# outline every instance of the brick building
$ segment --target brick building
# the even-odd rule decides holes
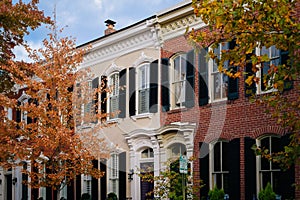
[[[80,68],[90,68],[95,77],[91,82],[91,87],[96,88],[104,81],[112,89],[110,93],[99,94],[97,108],[103,112],[113,113],[119,111],[114,115],[108,115],[104,120],[106,124],[113,125],[94,132],[105,139],[110,147],[110,158],[94,163],[106,174],[98,180],[88,176],[78,176],[74,188],[65,188],[60,196],[70,199],[80,199],[81,194],[88,193],[95,199],[105,199],[109,193],[115,193],[119,199],[147,199],[146,193],[153,189],[154,183],[143,182],[137,174],[141,168],[152,167],[154,175],[158,175],[168,167],[167,160],[177,159],[182,155],[195,158],[190,164],[194,181],[202,179],[204,186],[197,194],[200,199],[206,199],[209,190],[215,187],[223,188],[231,200],[252,200],[269,181],[275,192],[283,199],[300,199],[300,193],[290,185],[296,182],[299,184],[299,165],[284,172],[276,165],[256,156],[251,148],[254,144],[268,148],[273,152],[280,150],[284,145],[288,144],[289,134],[286,130],[276,124],[276,120],[264,112],[266,107],[251,103],[245,91],[244,77],[237,79],[231,79],[219,73],[213,61],[206,58],[207,49],[195,50],[184,37],[187,26],[198,30],[205,29],[206,25],[198,18],[194,16],[190,1],[183,2],[120,30],[114,30],[114,23],[111,19],[106,21],[108,28],[103,36],[80,46],[92,45]],[[11,172],[1,172],[0,194],[7,199],[20,199],[23,190],[33,199],[33,195],[41,196],[47,199],[47,191],[39,190],[38,194],[32,194],[28,188],[23,189],[19,181],[14,187],[12,174],[18,174],[18,169]],[[75,128],[79,131],[91,128],[91,124],[82,122]],[[265,92],[259,83],[251,88],[261,96]],[[291,98],[297,98],[295,91],[290,89],[283,93]],[[82,115],[91,111],[90,105],[82,105]],[[215,50],[220,53],[222,49],[232,47],[225,43]],[[19,91],[20,101],[26,101],[26,95]],[[277,52],[276,59],[281,57],[280,51],[275,49],[265,50]],[[18,187],[18,191],[11,188]]]

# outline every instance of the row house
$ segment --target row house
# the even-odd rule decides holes
[[[127,199],[140,200],[155,198],[146,194],[154,189],[154,183],[142,181],[138,174],[143,169],[153,169],[152,173],[156,176],[169,167],[168,162],[178,160],[180,156],[193,157],[189,164],[195,183],[200,179],[204,185],[196,195],[201,199],[207,199],[208,192],[215,187],[222,188],[231,200],[245,200],[257,198],[259,192],[269,181],[275,192],[283,199],[300,199],[300,193],[291,185],[299,180],[300,175],[297,166],[286,171],[281,170],[277,165],[255,155],[251,147],[255,144],[262,147],[269,148],[271,152],[280,151],[289,141],[289,133],[278,125],[270,115],[265,113],[265,107],[250,102],[246,89],[261,95],[267,92],[260,82],[247,87],[244,82],[246,77],[232,79],[218,72],[216,63],[206,58],[208,49],[196,49],[188,43],[185,34],[187,26],[196,30],[206,29],[206,24],[194,15],[190,0],[183,2],[120,30],[114,30],[115,21],[106,20],[107,28],[103,36],[77,47],[93,46],[86,55],[79,69],[90,69],[93,76],[89,84],[93,88],[104,86],[110,90],[99,94],[96,108],[103,113],[109,113],[99,122],[105,126],[94,133],[104,138],[110,148],[109,159],[100,159],[94,164],[106,174],[99,180],[84,175],[76,177],[76,187],[64,189],[60,196],[69,199],[79,199],[83,193],[89,193],[93,199],[105,199],[110,192],[116,194],[120,200]],[[20,199],[22,192],[33,198],[31,191],[19,182],[13,182],[17,170],[10,172],[1,171],[0,188],[2,199]],[[286,61],[286,53],[271,47],[255,50],[257,54],[268,54],[274,64]],[[91,129],[93,125],[83,120],[76,124],[76,131]],[[232,48],[233,43],[223,43],[214,52],[220,55],[222,49]],[[83,115],[93,112],[91,104],[81,105]],[[296,99],[296,94],[290,87],[283,94]],[[46,199],[49,197],[46,190],[40,190],[38,194]],[[25,94],[20,93],[20,101],[28,99]],[[261,69],[256,76],[262,76],[265,71]],[[245,68],[250,72],[251,67]],[[21,174],[18,180],[22,179]]]
[[[199,195],[200,199],[207,199],[209,190],[215,187],[222,188],[229,195],[229,199],[258,199],[258,193],[270,182],[279,199],[299,199],[299,192],[295,192],[294,182],[299,182],[299,172],[298,167],[292,167],[284,172],[278,165],[256,155],[251,148],[255,144],[263,148],[267,148],[272,152],[278,152],[289,143],[289,133],[277,124],[274,118],[265,112],[265,107],[250,102],[248,90],[252,91],[258,95],[262,95],[267,92],[261,81],[257,84],[253,83],[250,87],[245,84],[245,76],[238,79],[232,79],[218,72],[218,68],[215,62],[207,59],[207,52],[210,47],[203,49],[194,49],[188,43],[183,30],[187,25],[200,31],[206,31],[206,25],[194,16],[190,3],[185,2],[181,7],[158,14],[158,18],[163,42],[161,50],[161,57],[164,61],[161,71],[161,83],[164,88],[161,94],[161,102],[163,106],[161,117],[161,128],[171,127],[175,124],[181,124],[181,127],[194,124],[193,135],[193,155],[195,159],[192,164],[193,168],[194,180],[201,180],[204,185],[200,190]],[[269,48],[256,49],[255,53],[259,55],[268,54],[271,64],[285,63],[287,58],[286,53],[273,46]],[[232,48],[235,43],[223,43],[213,51],[220,56],[222,50]],[[283,95],[289,95],[289,98],[296,98],[296,92],[291,89],[293,84],[287,84]],[[257,72],[256,76],[261,77],[268,71],[266,67]],[[245,71],[251,73],[251,66],[247,65]],[[224,67],[229,67],[228,63],[224,63]],[[182,143],[189,149],[186,143]],[[193,25],[196,20],[196,27]]]

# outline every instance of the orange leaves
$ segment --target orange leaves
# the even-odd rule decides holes
[[[99,126],[94,125],[94,129],[86,130],[81,138],[75,134],[73,110],[74,106],[73,98],[74,84],[82,78],[83,74],[89,74],[89,72],[84,72],[76,73],[78,67],[82,61],[84,53],[88,50],[84,48],[78,49],[75,48],[75,40],[67,38],[60,38],[56,34],[55,25],[50,28],[53,32],[48,39],[43,40],[44,47],[38,50],[27,49],[33,61],[31,64],[9,60],[6,61],[5,65],[1,65],[1,69],[6,70],[9,74],[13,74],[12,78],[13,82],[18,84],[17,87],[22,87],[22,91],[19,91],[19,96],[10,96],[10,98],[5,98],[0,93],[0,103],[8,108],[11,108],[18,111],[18,123],[14,121],[17,117],[13,119],[6,119],[5,124],[1,117],[0,126],[6,131],[0,131],[1,136],[0,159],[7,165],[11,167],[18,165],[20,160],[29,162],[39,170],[26,171],[31,178],[31,182],[27,183],[35,187],[47,186],[57,188],[62,184],[64,180],[69,181],[79,174],[89,174],[98,177],[104,174],[93,167],[92,161],[107,156],[105,149],[104,139],[99,138],[93,134],[99,130]],[[89,88],[80,88],[83,93]],[[17,106],[16,98],[20,100],[20,105]],[[15,155],[9,160],[7,155]],[[23,94],[22,98],[18,98]]]

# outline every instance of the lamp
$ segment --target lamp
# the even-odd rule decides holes
[[[12,184],[15,185],[17,182],[17,178],[15,176],[12,180]]]
[[[130,181],[134,180],[133,179],[134,170],[132,169],[130,169],[128,175],[128,180]]]

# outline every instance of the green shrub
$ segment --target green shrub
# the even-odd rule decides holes
[[[209,198],[209,200],[223,200],[225,195],[225,193],[223,189],[218,189],[215,185],[214,189],[210,190],[208,194]]]
[[[107,199],[110,200],[117,200],[118,199],[116,194],[112,192],[110,194],[109,192]]]
[[[91,198],[90,194],[86,193],[83,193],[81,197],[81,200],[91,200]]]
[[[276,194],[274,193],[270,183],[268,182],[266,187],[264,188],[266,189],[264,189],[259,192],[259,200],[275,200],[276,198]]]

